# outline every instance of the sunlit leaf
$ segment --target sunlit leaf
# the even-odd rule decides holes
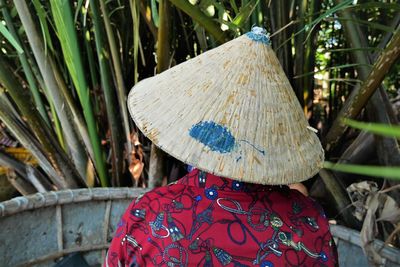
[[[40,24],[43,37],[44,42],[45,40],[45,45],[44,49],[46,49],[46,54],[47,52],[47,47],[49,47],[51,51],[55,51],[54,50],[51,38],[49,31],[48,23],[46,18],[47,16],[43,6],[42,5],[39,0],[32,0],[32,2],[36,11]]]
[[[334,19],[338,19],[341,21],[352,21],[352,22],[368,26],[369,28],[374,29],[381,30],[387,32],[391,32],[395,31],[395,28],[390,27],[382,24],[365,20],[357,19],[346,19],[342,17],[339,17]]]
[[[351,64],[344,64],[332,67],[328,67],[323,69],[299,75],[292,77],[295,79],[311,75],[322,72],[325,72],[329,70],[336,69],[350,68],[351,67],[364,66],[371,67],[371,65],[367,64],[349,63]]]
[[[400,167],[380,166],[370,166],[362,165],[334,163],[326,161],[324,164],[324,168],[330,169],[336,171],[356,174],[369,176],[385,178],[389,179],[400,180]]]
[[[78,0],[78,1],[75,12],[74,19],[74,24],[78,23],[77,22],[78,17],[79,13],[81,10],[83,2],[83,0]]]
[[[15,40],[11,34],[4,25],[3,25],[0,20],[0,32],[10,43],[17,51],[19,54],[23,53],[23,50],[19,44],[17,40]]]
[[[313,28],[313,27],[324,19],[328,17],[334,13],[346,8],[348,8],[353,2],[353,0],[346,0],[335,6],[329,9],[328,9],[324,12],[321,15],[311,22],[305,25],[304,30],[308,30]]]
[[[151,5],[151,13],[154,24],[158,29],[159,23],[159,19],[158,10],[156,2],[156,0],[152,0],[150,1]]]
[[[342,122],[354,128],[381,135],[390,137],[394,137],[400,139],[400,126],[377,123],[372,123],[360,122],[353,120],[345,118]]]
[[[259,2],[259,0],[252,0],[248,2],[244,7],[240,8],[240,11],[233,20],[232,23],[241,28],[251,15],[255,9]]]
[[[361,3],[357,4],[351,7],[349,7],[353,10],[358,10],[373,9],[377,8],[382,9],[386,9],[400,11],[400,4],[396,3],[381,2],[375,1],[369,1],[371,2]]]
[[[94,161],[102,186],[108,186],[108,177],[104,160],[102,154],[102,150],[100,146],[100,139],[92,106],[84,69],[75,27],[72,15],[72,10],[68,1],[57,1],[53,0],[51,3],[51,8],[53,16],[65,61],[73,82],[76,88],[77,93],[83,109],[83,113],[86,121],[94,153]]]

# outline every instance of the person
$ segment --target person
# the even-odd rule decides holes
[[[176,158],[195,168],[175,183],[154,189],[142,195],[131,203],[119,222],[105,261],[105,266],[280,266],[336,266],[338,261],[335,245],[330,233],[327,219],[321,207],[313,200],[286,185],[303,181],[316,174],[322,166],[323,152],[320,142],[307,121],[288,81],[270,45],[269,36],[263,28],[253,27],[252,31],[151,78],[139,82],[129,93],[128,104],[131,115],[139,129],[160,148]]]

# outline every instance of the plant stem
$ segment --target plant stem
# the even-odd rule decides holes
[[[69,71],[83,109],[83,113],[88,127],[88,131],[94,154],[94,161],[100,180],[101,185],[104,187],[108,186],[108,177],[104,159],[97,127],[90,98],[89,91],[84,73],[80,54],[78,44],[71,8],[68,1],[58,1],[53,0],[51,3],[51,8],[64,56]]]
[[[170,9],[168,0],[159,0],[159,24],[157,40],[157,72],[160,73],[169,68],[170,56],[170,48],[169,35],[170,29],[170,14],[169,9]],[[165,175],[165,170],[164,166],[165,164],[166,154],[161,150],[153,144],[151,146],[151,154],[149,168],[149,188],[153,188],[161,185],[163,179]]]
[[[32,134],[23,124],[21,120],[16,117],[14,113],[10,112],[8,108],[10,104],[4,92],[2,90],[0,93],[0,117],[1,119],[7,127],[25,148],[29,150],[37,159],[41,167],[46,173],[54,184],[58,189],[65,189],[69,187],[63,179],[62,172],[60,176],[60,171],[55,168],[53,162],[46,157],[45,152],[43,148],[38,141]]]
[[[101,87],[103,90],[106,107],[107,116],[109,124],[111,135],[110,143],[112,150],[113,182],[116,185],[120,185],[122,181],[123,163],[123,135],[120,127],[117,104],[118,103],[112,90],[111,83],[112,77],[109,76],[111,72],[109,62],[110,61],[108,48],[104,42],[103,31],[99,8],[96,0],[90,0],[90,4],[95,30],[94,29],[96,50],[99,62],[101,82]]]
[[[32,17],[26,2],[22,0],[16,0],[14,3],[24,28],[34,55],[37,62],[48,92],[54,102],[57,114],[63,126],[64,136],[74,163],[77,167],[79,173],[78,175],[74,174],[76,169],[68,164],[64,164],[58,165],[57,161],[52,163],[56,164],[55,168],[61,177],[71,179],[78,177],[80,181],[84,182],[83,178],[86,170],[86,164],[87,158],[72,122],[73,121],[69,105],[65,105],[67,101],[60,92],[64,89],[58,86],[56,74],[57,74],[57,69],[49,53],[46,54],[44,50],[44,45],[36,28]]]
[[[361,65],[359,71],[360,75],[365,75],[365,80],[361,86],[361,87],[354,89],[345,103],[325,138],[324,142],[325,146],[328,151],[335,146],[347,128],[347,126],[343,125],[341,121],[344,118],[355,118],[365,106],[370,98],[379,86],[392,65],[395,63],[400,54],[400,28],[397,28],[389,43],[373,66],[370,71]],[[367,60],[363,51],[355,50],[354,55],[358,63],[362,63]],[[349,35],[354,35],[358,36],[358,30],[349,22]],[[363,47],[360,39],[357,38],[353,38],[353,47]]]
[[[126,99],[126,90],[123,78],[121,64],[119,56],[117,47],[111,25],[107,9],[104,1],[100,1],[100,8],[102,13],[111,54],[117,85],[117,92],[120,110],[122,115],[124,131],[125,133],[125,139],[127,151],[126,152],[128,156],[128,165],[131,161],[130,156],[131,158],[132,145],[130,141],[130,128],[127,108]]]

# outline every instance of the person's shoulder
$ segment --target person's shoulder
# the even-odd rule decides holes
[[[295,189],[290,189],[290,195],[292,200],[292,205],[299,205],[305,208],[303,209],[309,213],[314,212],[318,213],[321,217],[326,218],[326,215],[322,207],[318,201],[313,198],[309,196],[305,196],[304,194],[299,191]]]
[[[179,184],[175,182],[162,186],[151,189],[140,194],[133,202],[135,205],[155,199],[161,200],[165,198],[170,198],[177,195],[178,194],[182,193],[186,188],[186,186],[182,184]]]

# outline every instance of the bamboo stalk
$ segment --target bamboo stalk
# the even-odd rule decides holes
[[[400,29],[397,28],[389,43],[373,66],[372,70],[370,71],[361,87],[353,90],[337,117],[325,138],[324,142],[325,146],[328,151],[337,143],[347,127],[341,123],[342,118],[355,118],[366,104],[372,95],[380,85],[386,74],[390,68],[396,61],[400,54]],[[365,62],[365,56],[362,52],[356,50],[354,53],[357,62]],[[354,40],[353,47],[362,47],[361,40]],[[361,76],[363,71],[367,71],[361,65],[360,70]],[[354,35],[354,31],[351,30],[349,35]],[[351,24],[350,27],[354,27]]]
[[[76,175],[73,170],[74,170],[63,154],[62,150],[55,141],[49,129],[36,109],[34,103],[33,105],[29,91],[23,90],[13,78],[13,74],[6,68],[6,64],[0,55],[0,81],[8,91],[24,117],[29,121],[29,125],[36,137],[42,145],[47,156],[60,176],[59,178],[62,185],[66,187],[76,187],[77,185],[74,179]]]
[[[351,207],[351,203],[343,187],[337,181],[335,177],[332,172],[326,169],[322,169],[319,173],[319,175],[327,188],[328,188],[331,196],[333,198],[336,205],[336,210],[343,215],[343,218],[347,226],[354,228],[360,227],[360,223],[356,221],[356,220],[352,214],[352,209],[348,209]]]
[[[170,56],[170,43],[169,38],[170,34],[170,13],[169,9],[170,9],[168,0],[159,0],[159,13],[160,23],[158,31],[157,42],[157,68],[158,74],[169,68]]]
[[[375,136],[376,144],[378,159],[381,165],[386,166],[400,166],[400,154],[399,145],[396,139],[394,138],[378,136]],[[380,88],[374,95],[371,99],[366,108],[366,114],[370,121],[381,123],[388,125],[391,124],[391,121],[388,114],[387,109],[391,109],[393,107],[385,105],[384,101],[380,92],[387,93]]]
[[[81,113],[74,100],[68,88],[63,79],[63,75],[60,72],[59,68],[55,64],[53,59],[49,56],[49,63],[51,66],[52,71],[53,69],[54,78],[61,93],[60,95],[63,105],[67,104],[64,108],[68,115],[70,121],[74,123],[73,125],[76,126],[76,131],[81,134],[76,136],[83,139],[78,139],[85,144],[84,148],[89,155],[91,160],[94,159],[94,153],[87,127],[84,118]],[[58,106],[56,104],[55,106],[57,113],[60,111]],[[64,125],[66,123],[59,117],[62,124]],[[53,95],[51,98],[53,99]]]
[[[130,141],[130,128],[127,108],[126,101],[126,90],[122,74],[122,69],[117,47],[112,29],[111,24],[106,6],[104,1],[100,1],[100,8],[103,18],[105,26],[108,41],[111,53],[112,63],[113,61],[114,73],[116,78],[117,86],[117,93],[120,110],[122,116],[123,124],[125,135],[125,142],[127,150],[126,152],[128,156],[128,165],[131,161],[131,157],[132,145]]]
[[[50,121],[46,109],[42,100],[38,89],[36,85],[34,77],[26,57],[27,52],[24,49],[24,53],[18,53],[18,57],[20,61],[26,77],[36,106],[40,114],[45,121],[50,128]],[[3,17],[6,23],[7,27],[9,31],[13,37],[22,48],[21,43],[18,35],[15,29],[10,15],[7,7],[4,0],[0,0],[0,7],[2,6]]]
[[[92,38],[90,29],[87,25],[87,11],[85,7],[80,7],[83,9],[82,13],[82,22],[83,26],[80,34],[82,37],[87,57],[88,64],[90,76],[90,86],[92,91],[90,93],[92,97],[93,109],[96,117],[103,117],[102,106],[103,102],[101,98],[103,96],[99,94],[100,88],[100,83],[97,70],[98,70],[95,60],[95,53],[93,50],[91,43]],[[100,129],[104,128],[104,122],[101,120],[97,122]]]
[[[34,168],[28,164],[19,161],[10,155],[0,150],[0,165],[5,166],[9,168],[14,170],[24,180],[26,180],[26,183],[31,183],[35,189],[39,192],[45,192],[51,188],[46,189],[47,184],[43,183],[42,180],[43,180],[40,173]]]
[[[86,150],[90,156],[90,158],[94,158],[90,140],[84,120],[72,96],[63,79],[64,78],[55,62],[55,60],[47,51],[47,47],[40,38],[34,38],[38,32],[34,25],[28,24],[29,35],[27,35],[29,43],[32,47],[33,54],[35,58],[30,58],[32,70],[36,77],[47,98],[53,113],[55,112],[56,116],[53,115],[56,131],[59,132],[58,139],[67,144],[70,151],[72,146],[76,151],[75,139],[70,139],[75,136],[79,143],[79,147],[82,151]],[[29,17],[25,17],[26,22],[33,22],[30,13]],[[51,45],[52,41],[48,37],[45,44]],[[38,10],[42,9],[40,3],[35,6]],[[78,172],[81,172],[81,167],[78,162]],[[45,53],[43,54],[41,46],[45,47]],[[46,75],[46,81],[44,80],[43,71]],[[82,178],[86,174],[82,170]],[[82,140],[85,145],[84,148],[81,144]],[[48,67],[47,64],[50,65],[48,69],[42,67]],[[36,57],[43,61],[36,60]],[[41,23],[47,23],[45,20]],[[30,53],[26,56],[30,57]],[[50,46],[50,50],[53,50]],[[73,141],[71,146],[71,140]],[[72,157],[75,163],[74,157]]]
[[[100,69],[101,87],[103,91],[106,105],[106,109],[111,135],[112,160],[113,172],[113,184],[117,185],[121,185],[122,180],[123,164],[124,159],[123,156],[123,135],[120,126],[117,107],[118,103],[112,90],[111,85],[112,76],[110,77],[111,70],[109,64],[110,59],[109,57],[108,48],[104,42],[103,31],[99,8],[97,2],[98,1],[90,0],[90,4],[93,18],[96,50]]]
[[[208,17],[196,6],[192,5],[189,1],[185,0],[171,0],[169,1],[188,15],[195,21],[198,23],[208,31],[219,43],[223,43],[229,40],[229,38],[226,32],[224,32],[220,29],[220,25],[219,25],[212,19]]]
[[[156,41],[157,37],[157,28],[149,16],[147,16],[146,10],[151,7],[148,7],[147,5],[147,1],[145,0],[139,0],[139,1],[139,6],[140,12],[147,26],[152,34],[153,37]],[[131,0],[134,1],[138,1],[138,0]]]
[[[374,137],[371,133],[366,132],[362,131],[356,138],[342,154],[337,163],[350,163],[354,164],[366,162],[374,155],[376,147]],[[343,175],[336,175],[340,178],[344,178]]]
[[[296,32],[299,32],[294,38],[295,55],[294,62],[294,75],[296,76],[303,73],[307,73],[314,70],[312,69],[310,70],[306,64],[306,59],[308,59],[303,51],[307,52],[309,47],[305,44],[306,32],[301,30],[305,27],[305,24],[309,22],[304,19],[301,19],[296,26]],[[310,77],[303,77],[294,80],[294,90],[299,101],[301,106],[305,109],[304,92],[307,88],[303,87],[305,80]],[[301,18],[305,18],[309,5],[307,0],[298,0],[298,5],[299,7],[297,11],[297,18]]]
[[[64,188],[64,184],[60,182],[59,176],[51,163],[46,157],[42,150],[41,146],[38,142],[33,136],[25,127],[19,119],[12,113],[8,112],[8,105],[6,97],[3,92],[0,92],[0,117],[3,122],[7,127],[17,138],[22,145],[31,152],[33,156],[35,156],[39,163],[41,167],[49,177],[54,184],[59,188]]]
[[[130,0],[129,3],[132,17],[133,27],[133,35],[134,65],[134,80],[135,84],[137,83],[139,78],[138,73],[138,56],[140,41],[140,14],[139,1],[137,0]]]
[[[5,151],[1,150],[0,151],[0,165],[12,169],[23,177],[26,177],[26,171],[25,164],[19,161],[10,155],[8,155]]]
[[[276,54],[286,74],[289,78],[293,77],[293,60],[291,50],[291,44],[287,40],[291,39],[291,35],[288,30],[289,29],[285,29],[278,34],[274,36],[274,40],[272,43],[273,48],[276,50]],[[273,25],[272,32],[274,32],[281,28],[290,23],[289,16],[289,9],[288,4],[283,1],[274,1],[276,2],[271,2],[270,13],[271,14],[277,15],[275,21],[272,25]],[[302,97],[298,99],[301,101]]]
[[[38,170],[31,166],[27,164],[25,165],[26,171],[26,179],[34,186],[37,191],[41,193],[52,190],[52,188],[51,184],[48,183],[47,180]]]
[[[85,172],[86,164],[81,164],[87,161],[82,145],[72,124],[71,113],[68,105],[65,105],[65,99],[61,94],[56,79],[54,69],[56,69],[50,55],[43,50],[44,46],[36,27],[26,2],[22,0],[16,0],[14,3],[24,28],[33,52],[44,80],[48,92],[54,102],[57,114],[63,126],[64,135],[71,153],[72,158],[78,170],[79,175],[70,164],[62,164],[60,165],[52,159],[53,164],[55,164],[55,168],[61,177],[71,180],[78,176],[80,181],[85,181],[81,178]],[[75,187],[77,182],[73,183]],[[64,186],[69,187],[65,183]]]
[[[54,104],[52,100],[50,100],[49,103],[50,107],[50,111],[52,115],[54,123],[54,125],[58,140],[61,146],[64,150],[66,150],[66,146],[64,140],[62,128],[60,121],[57,115],[56,108],[55,110]]]
[[[359,87],[354,89],[334,122],[326,137],[325,142],[327,150],[331,149],[338,141],[347,127],[341,124],[341,118],[353,118],[358,115],[362,108],[369,102],[367,106],[367,112],[372,118],[376,115],[378,120],[390,123],[390,121],[387,117],[387,112],[381,109],[384,102],[379,93],[375,92],[380,86],[382,80],[390,67],[399,55],[400,51],[399,47],[400,43],[400,32],[398,28],[376,62],[371,71],[367,66],[372,63],[371,56],[368,51],[359,49],[363,47],[367,47],[367,43],[359,27],[347,19],[343,24],[345,29],[345,33],[353,48],[352,53],[355,62],[359,63],[357,66],[357,71],[359,78],[366,81]],[[389,148],[395,157],[399,155],[399,150],[397,142],[393,138],[383,139],[378,138],[376,144],[377,150],[382,152],[377,156],[383,161],[387,165],[388,157],[383,156],[388,152],[383,152]],[[329,184],[331,192],[335,192],[335,186],[338,186],[338,182],[333,181]],[[341,11],[343,17],[347,18],[351,18],[352,14],[346,10]],[[391,55],[393,62],[388,62]],[[360,139],[362,135],[361,133],[356,140]],[[381,43],[378,47],[385,47]],[[339,160],[343,161],[344,155]],[[389,38],[383,38],[383,42]],[[388,64],[388,66],[383,66],[383,64]],[[355,147],[355,144],[350,147]]]
[[[88,131],[94,154],[94,162],[100,179],[101,185],[105,187],[108,186],[108,177],[101,146],[96,123],[91,102],[88,88],[79,51],[78,43],[70,5],[68,1],[53,1],[51,3],[51,8],[60,41],[66,64],[77,92],[83,111],[84,117],[88,127]],[[85,171],[86,169],[86,160],[85,163]]]
[[[170,24],[170,14],[169,9],[170,9],[168,0],[159,0],[159,17],[160,21],[158,30],[157,43],[157,72],[160,73],[169,68],[170,56],[170,44],[169,40]],[[148,185],[149,183],[149,188],[153,188],[162,185],[162,180],[166,174],[164,166],[165,164],[166,154],[152,143],[151,148],[151,154],[149,168],[149,177]]]
[[[60,144],[62,148],[66,151],[67,151],[66,143],[65,142],[62,129],[61,124],[56,111],[53,100],[47,89],[42,76],[31,53],[27,53],[26,55],[31,68],[33,74],[37,81],[40,88],[42,89],[45,96],[49,105],[51,115],[53,119],[53,122],[56,134]],[[24,51],[28,51],[25,45],[23,43]]]
[[[8,177],[8,180],[19,193],[24,196],[33,194],[37,192],[33,186],[27,181],[18,176],[17,174],[13,173],[9,173],[7,179]]]

